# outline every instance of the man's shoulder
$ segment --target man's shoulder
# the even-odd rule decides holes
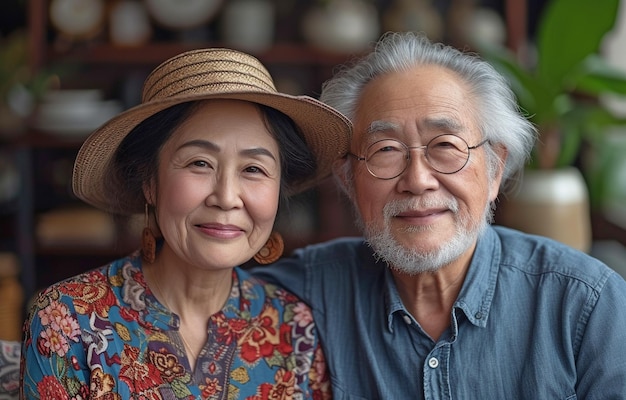
[[[520,269],[533,274],[556,273],[582,280],[594,285],[600,280],[605,280],[613,271],[601,261],[581,251],[549,238],[530,234],[504,227],[496,226],[494,228],[500,242],[500,265],[504,267],[511,267]]]
[[[304,259],[311,263],[326,263],[339,261],[348,259],[353,260],[368,252],[369,248],[365,241],[362,237],[342,237],[327,241],[308,245],[295,251],[293,255]]]

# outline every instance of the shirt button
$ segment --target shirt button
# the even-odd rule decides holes
[[[428,361],[429,368],[430,367],[434,369],[438,367],[439,363],[438,359],[434,357],[431,357]]]
[[[406,315],[403,315],[404,322],[408,325],[411,325],[412,322],[410,317],[409,316],[405,314]]]

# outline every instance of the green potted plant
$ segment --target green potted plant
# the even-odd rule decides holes
[[[0,135],[9,136],[19,133],[25,129],[25,120],[33,110],[36,102],[50,86],[55,75],[52,71],[35,71],[29,66],[28,51],[28,38],[24,31],[17,30],[4,37],[0,37]]]
[[[503,213],[504,222],[515,220],[511,224],[521,229],[561,239],[560,234],[567,236],[561,240],[587,251],[590,246],[591,235],[588,221],[580,222],[581,226],[574,226],[576,220],[573,216],[577,213],[589,220],[588,188],[579,171],[572,167],[579,159],[583,144],[595,145],[600,143],[603,134],[610,126],[625,125],[626,121],[614,115],[601,101],[601,96],[607,94],[626,95],[626,73],[610,66],[601,56],[602,42],[615,25],[620,0],[603,0],[601,5],[587,0],[552,0],[547,3],[538,23],[532,61],[520,59],[508,49],[485,46],[479,49],[480,54],[508,78],[522,108],[537,127],[539,135],[527,170],[521,184],[523,188],[517,192],[522,198],[513,196],[505,201],[504,209],[514,216]],[[541,197],[529,209],[519,210],[520,203],[533,203],[528,197],[534,192],[526,186],[528,180],[537,176],[541,181],[539,188]],[[547,175],[568,174],[569,180],[549,188],[546,183]],[[584,186],[583,192],[565,193],[574,186],[570,177],[578,174]],[[547,204],[551,193],[566,203]],[[575,205],[580,210],[575,212],[571,203],[581,194],[580,204]],[[537,216],[539,220],[538,227],[530,227],[532,216]],[[550,221],[550,217],[560,217],[562,219]],[[576,234],[578,238],[568,238]]]

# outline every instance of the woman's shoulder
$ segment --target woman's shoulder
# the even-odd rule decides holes
[[[93,296],[98,297],[98,293],[102,293],[116,287],[120,287],[128,280],[143,282],[143,278],[141,273],[140,258],[134,254],[114,260],[107,264],[97,267],[67,278],[50,285],[38,293],[34,300],[35,305],[43,303],[48,304],[52,301],[61,302],[72,303],[77,299]]]
[[[248,270],[237,267],[235,269],[239,283],[240,293],[241,297],[245,299],[255,299],[261,302],[269,301],[273,299],[281,299],[287,302],[293,302],[298,300],[299,298],[281,286],[273,282],[267,280],[255,274],[254,275]]]
[[[239,283],[241,290],[241,297],[242,301],[246,302],[254,309],[260,310],[270,305],[275,308],[282,310],[296,308],[304,310],[309,308],[302,299],[281,285],[271,282],[250,273],[249,271],[237,268]],[[253,307],[255,302],[258,307]]]

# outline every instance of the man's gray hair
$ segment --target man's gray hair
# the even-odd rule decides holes
[[[378,76],[389,73],[407,70],[418,65],[438,65],[456,73],[469,86],[470,96],[476,101],[472,105],[477,112],[477,122],[484,139],[488,139],[492,146],[486,147],[489,163],[488,167],[491,177],[498,166],[499,159],[491,147],[500,145],[506,148],[508,153],[502,180],[501,189],[506,190],[515,185],[526,163],[536,139],[536,129],[521,112],[514,94],[505,78],[488,63],[472,53],[462,52],[455,48],[439,43],[434,43],[422,34],[411,32],[391,32],[382,36],[373,51],[352,65],[346,65],[333,77],[323,84],[320,99],[341,112],[353,121],[358,100],[365,85]]]

